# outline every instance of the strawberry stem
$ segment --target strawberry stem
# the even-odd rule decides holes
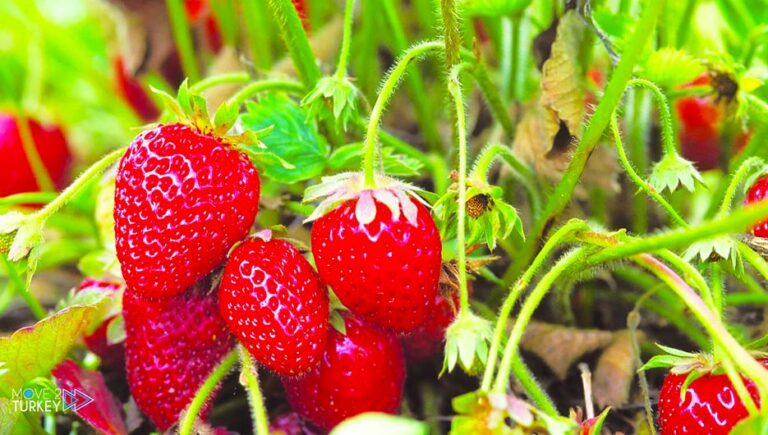
[[[166,4],[174,38],[185,74],[191,81],[196,82],[200,79],[200,74],[198,65],[187,19],[184,6],[182,0],[166,0]]]
[[[672,119],[669,101],[660,88],[654,83],[646,79],[635,78],[628,81],[626,86],[636,86],[645,88],[650,90],[656,100],[659,112],[659,120],[661,124],[663,149],[665,154],[675,153],[679,152],[676,143],[676,139],[672,123]]]
[[[269,435],[269,422],[266,410],[264,405],[263,396],[260,388],[258,376],[255,372],[255,367],[248,352],[244,348],[240,347],[240,356],[242,367],[242,374],[245,379],[245,386],[248,393],[249,404],[251,408],[253,423],[253,433],[257,435]]]
[[[197,391],[182,418],[179,430],[179,435],[191,435],[192,433],[200,411],[204,404],[209,400],[210,396],[215,388],[230,372],[235,364],[238,360],[238,354],[236,350],[232,350],[225,356],[216,368],[212,371],[203,384]]]
[[[283,91],[300,95],[304,93],[304,86],[298,82],[286,80],[263,80],[261,81],[254,82],[244,87],[229,99],[229,103],[233,104],[237,107],[241,107],[245,102],[245,101],[262,92]]]
[[[198,94],[214,87],[227,84],[238,84],[247,83],[251,78],[249,74],[243,71],[217,75],[203,79],[188,88],[191,94]]]
[[[518,159],[509,147],[502,144],[493,144],[485,147],[476,158],[473,168],[469,174],[469,178],[480,180],[488,184],[488,174],[491,166],[497,159],[501,158],[513,170],[513,174],[523,186],[526,191],[530,203],[531,211],[534,216],[540,211],[541,203],[541,198],[540,189],[537,187],[536,178],[533,172],[527,164]]]
[[[467,137],[466,116],[460,78],[461,70],[470,65],[462,62],[451,69],[448,79],[448,90],[453,100],[457,123],[456,128],[458,139],[458,150],[459,158],[458,181],[457,239],[458,243],[457,250],[458,273],[460,296],[460,314],[469,312],[469,301],[467,285],[466,256],[466,195],[467,149]]]
[[[661,195],[644,179],[635,171],[628,159],[623,145],[618,125],[616,111],[611,115],[610,125],[614,138],[616,148],[620,163],[631,180],[643,191],[665,209],[672,220],[682,227],[688,227],[687,223],[669,202]]]
[[[349,54],[352,35],[352,27],[354,16],[354,12],[355,0],[346,0],[343,25],[343,31],[342,44],[335,74],[336,79],[343,79],[346,75]]]
[[[307,89],[312,89],[320,78],[321,73],[298,14],[291,0],[269,0],[269,4],[272,10],[274,21],[278,24],[282,38],[287,48],[295,66],[300,79]]]
[[[251,54],[251,61],[261,70],[269,70],[272,66],[272,39],[273,33],[270,29],[270,17],[266,7],[266,3],[262,0],[241,0],[242,12],[244,16],[243,24]]]
[[[46,310],[29,290],[19,276],[14,265],[9,260],[6,255],[0,255],[8,275],[8,278],[11,284],[10,288],[16,287],[15,288],[37,320],[43,320],[47,315]]]
[[[532,259],[540,243],[541,238],[557,217],[571,202],[573,192],[581,177],[588,159],[607,127],[612,113],[619,103],[627,83],[653,33],[665,0],[661,0],[647,6],[644,10],[614,72],[596,109],[588,124],[561,180],[550,197],[543,214],[535,223],[516,259],[503,278],[505,283],[511,283]]]
[[[499,312],[496,322],[489,352],[489,358],[482,379],[481,390],[489,392],[494,372],[497,358],[509,316],[519,297],[554,250],[569,239],[575,232],[585,230],[590,227],[582,220],[571,220],[560,228],[548,239],[535,258],[530,266],[511,288]]]
[[[411,62],[431,52],[440,51],[443,47],[442,42],[438,40],[422,42],[412,46],[402,54],[394,66],[389,72],[385,78],[378,96],[370,115],[366,136],[364,142],[364,152],[363,169],[365,177],[365,184],[367,188],[375,189],[376,185],[374,178],[377,156],[378,134],[379,127],[384,110]]]

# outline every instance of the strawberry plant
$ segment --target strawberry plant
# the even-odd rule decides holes
[[[9,0],[0,3],[0,341],[0,434],[83,433],[428,434],[764,433],[766,429],[768,313],[768,91],[766,86],[768,6],[764,1],[607,0],[586,2],[535,0],[166,0],[162,2]]]

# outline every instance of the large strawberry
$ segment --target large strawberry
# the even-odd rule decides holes
[[[7,113],[0,113],[0,171],[0,198],[17,193],[41,191],[41,187],[37,183],[32,166],[25,150],[18,120],[14,115]],[[35,148],[43,169],[53,183],[54,187],[61,188],[66,183],[67,170],[71,160],[71,154],[65,137],[61,129],[56,126],[44,126],[32,119],[28,119],[31,144]]]
[[[304,376],[282,378],[288,400],[296,412],[321,428],[330,429],[345,419],[364,412],[396,413],[402,398],[405,370],[402,349],[395,335],[350,316],[344,317],[346,328],[345,335],[332,328],[321,362]]]
[[[211,372],[233,346],[233,340],[223,320],[218,314],[216,298],[193,289],[172,299],[156,302],[147,301],[130,287],[123,295],[123,314],[125,319],[126,339],[125,343],[127,376],[132,396],[138,406],[161,431],[166,431],[176,423],[181,413],[190,403],[195,394]],[[200,417],[204,420],[210,409],[210,403],[201,410]]]
[[[745,200],[745,204],[749,204],[759,202],[768,199],[768,175],[764,175],[759,178],[749,187]],[[754,236],[764,238],[768,237],[768,219],[755,225],[751,231]]]
[[[108,366],[112,366],[121,362],[123,358],[123,343],[118,343],[110,344],[107,335],[107,330],[111,321],[116,317],[110,316],[102,320],[101,324],[89,335],[84,336],[84,340],[89,350],[100,357],[104,365]],[[114,294],[120,291],[120,285],[110,282],[86,278],[77,289],[77,292],[84,292],[91,291],[109,294]]]
[[[238,341],[244,345],[256,361],[281,375],[293,375],[305,372],[317,364],[325,348],[328,332],[329,305],[325,286],[319,279],[309,263],[296,248],[286,241],[272,238],[270,232],[266,231],[256,235],[236,247],[227,261],[219,288],[219,305],[222,316]]]
[[[739,398],[729,379],[725,374],[701,373],[686,388],[683,396],[681,390],[690,373],[676,373],[672,372],[666,376],[659,395],[658,411],[659,415],[659,423],[662,434],[675,434],[694,433],[716,435],[727,435],[734,426],[748,415],[747,409]],[[756,386],[748,378],[745,382],[748,391],[753,400],[759,405],[759,396]],[[768,359],[760,359],[761,363],[768,368]]]
[[[145,297],[166,298],[180,294],[222,262],[231,246],[246,235],[254,221],[257,212],[260,184],[257,171],[245,155],[232,148],[229,143],[192,125],[178,123],[159,126],[138,135],[120,162],[116,180],[115,203],[115,229],[117,253],[127,285]]]
[[[382,177],[376,190],[364,189],[361,174],[344,174],[326,180],[318,191],[308,190],[306,201],[329,195],[309,220],[319,217],[314,223],[311,234],[313,255],[321,278],[330,285],[343,304],[356,314],[372,322],[399,332],[409,332],[424,322],[436,295],[441,262],[441,240],[436,226],[428,210],[409,186]]]

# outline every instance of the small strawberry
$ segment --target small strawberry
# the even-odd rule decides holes
[[[127,286],[144,297],[167,298],[180,294],[221,263],[230,247],[248,233],[257,213],[260,183],[257,171],[248,158],[222,139],[196,126],[178,123],[159,126],[137,135],[121,160],[116,179],[114,216],[117,254]]]
[[[310,31],[309,13],[308,6],[308,0],[292,0],[292,2],[302,23],[302,25],[305,31],[308,32]]]
[[[707,170],[717,168],[720,163],[721,145],[719,135],[721,122],[724,116],[722,108],[716,105],[711,97],[686,97],[679,99],[676,103],[676,110],[681,123],[680,134],[681,154],[688,160],[692,161],[699,170]],[[689,84],[692,86],[710,84],[710,79],[708,75],[703,75]]]
[[[112,366],[121,362],[123,358],[123,343],[119,343],[111,344],[108,342],[107,331],[109,324],[116,316],[110,316],[103,320],[101,324],[91,334],[84,336],[84,340],[89,350],[100,357],[104,365],[108,366]],[[95,291],[113,294],[120,291],[120,285],[115,283],[86,278],[76,290],[78,292],[91,291]]]
[[[371,190],[364,188],[361,174],[343,174],[339,176],[326,178],[320,186],[308,189],[305,200],[309,201],[328,196],[308,220],[316,219],[311,234],[313,255],[321,278],[330,286],[343,304],[353,312],[369,321],[399,332],[410,332],[425,321],[436,295],[441,262],[441,240],[434,221],[411,187],[384,177],[379,180],[379,188]]]
[[[42,190],[36,180],[33,170],[24,147],[18,121],[14,115],[0,112],[0,170],[0,197],[27,192],[36,192]],[[61,129],[56,126],[44,126],[32,119],[28,118],[29,129],[33,144],[38,154],[44,169],[56,188],[62,188],[66,182],[67,170],[71,160],[71,156],[67,141]]]
[[[332,328],[322,361],[305,375],[300,377],[283,377],[282,381],[290,404],[297,413],[321,428],[328,430],[347,418],[365,412],[396,413],[402,399],[405,370],[401,346],[394,335],[351,316],[344,317],[347,333],[343,334]]]
[[[286,241],[271,238],[271,234],[267,231],[245,241],[234,249],[227,261],[219,287],[219,305],[222,316],[232,332],[258,362],[281,375],[294,375],[305,372],[317,364],[325,348],[328,332],[329,305],[325,286],[319,279],[309,263],[296,248]]]
[[[218,314],[216,299],[192,289],[171,299],[158,302],[147,301],[131,288],[127,288],[123,298],[123,314],[125,319],[126,337],[125,345],[127,378],[131,393],[137,405],[161,431],[166,431],[176,423],[183,410],[187,408],[195,394],[211,372],[233,346],[233,340],[223,320]],[[210,402],[201,411],[200,418],[204,420],[210,409]]]
[[[664,380],[659,396],[658,410],[659,414],[659,423],[662,434],[693,433],[706,433],[711,435],[728,434],[733,426],[748,415],[746,408],[739,398],[726,374],[715,374],[711,372],[698,373],[696,378],[687,386],[684,397],[681,397],[681,390],[690,373],[677,373],[673,370]],[[755,385],[748,378],[745,382],[748,392],[759,407],[759,394]],[[764,358],[759,360],[768,369],[768,359]]]
[[[750,187],[747,192],[745,200],[745,204],[749,204],[759,202],[768,199],[768,175],[763,175],[754,182]],[[759,223],[753,227],[751,231],[754,236],[764,238],[768,237],[768,220]]]
[[[125,69],[123,61],[121,57],[117,57],[114,62],[115,77],[118,90],[124,99],[144,122],[149,122],[155,120],[159,116],[160,112],[157,106],[148,93],[142,86],[140,82]]]

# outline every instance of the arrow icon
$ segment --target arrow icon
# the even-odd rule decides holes
[[[68,390],[62,389],[62,399],[64,403],[63,410],[71,410],[75,412],[93,402],[95,400],[82,391],[76,388],[72,390]]]

